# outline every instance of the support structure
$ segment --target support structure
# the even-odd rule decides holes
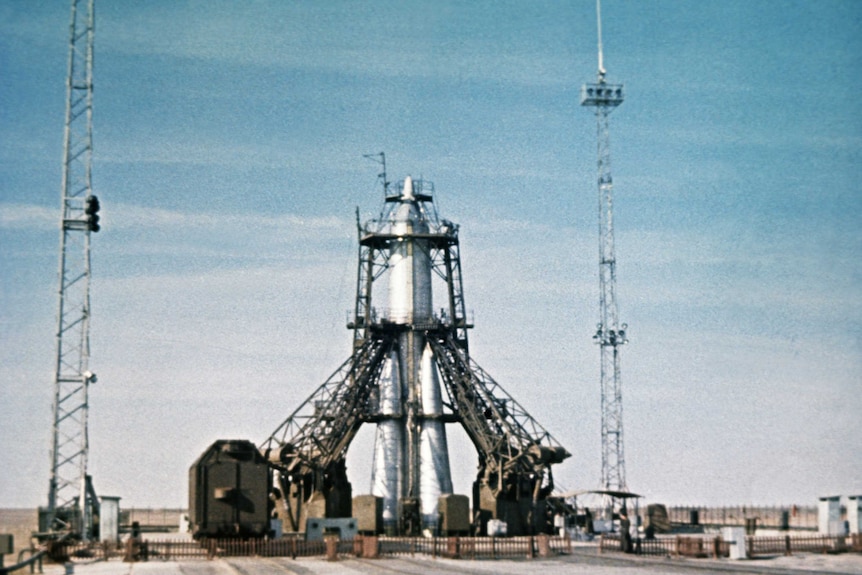
[[[384,175],[385,203],[379,218],[362,225],[357,217],[359,249],[355,314],[348,326],[354,333],[353,355],[260,446],[276,472],[276,509],[286,529],[302,531],[309,517],[349,517],[352,489],[346,474],[345,453],[363,422],[377,425],[371,493],[382,500],[384,531],[391,534],[415,534],[436,529],[438,499],[452,492],[444,423],[460,423],[478,452],[479,470],[473,489],[474,529],[483,532],[490,518],[507,522],[509,534],[545,532],[549,519],[547,500],[554,487],[551,467],[570,455],[550,434],[470,358],[467,333],[470,326],[464,302],[457,225],[437,215],[431,182],[406,178],[391,195]],[[382,277],[388,277],[387,290],[376,294],[375,286]],[[436,312],[431,295],[435,292],[442,305]],[[385,297],[384,308],[374,307],[377,297]]]
[[[598,71],[597,82],[583,85],[581,93],[581,105],[595,108],[597,126],[599,229],[600,321],[593,339],[600,346],[601,362],[601,414],[602,470],[601,487],[605,490],[627,492],[624,457],[622,389],[620,370],[620,347],[626,343],[626,324],[620,324],[616,296],[616,263],[614,241],[613,210],[613,182],[611,172],[609,114],[624,101],[623,85],[606,83],[602,48],[600,4],[597,0],[598,38]]]
[[[53,416],[50,477],[47,506],[40,515],[40,531],[70,531],[85,541],[95,536],[93,519],[98,510],[98,503],[87,469],[89,449],[88,437],[89,387],[97,379],[89,369],[90,287],[90,233],[99,231],[99,201],[92,193],[92,112],[93,88],[94,0],[71,0],[71,13],[62,176],[59,263],[59,282],[55,364],[53,384]]]

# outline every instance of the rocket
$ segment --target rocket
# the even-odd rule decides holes
[[[405,526],[398,523],[411,515],[407,505],[418,505],[420,528],[434,532],[438,521],[438,500],[441,495],[453,493],[447,443],[443,419],[443,408],[440,381],[432,351],[423,331],[413,328],[433,321],[431,252],[428,240],[421,237],[429,233],[428,222],[414,194],[413,180],[406,177],[390,222],[389,274],[387,322],[398,331],[397,344],[384,362],[379,380],[379,403],[372,471],[372,494],[382,498],[384,530],[388,533],[403,531]]]

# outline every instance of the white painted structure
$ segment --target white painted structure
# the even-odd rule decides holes
[[[847,519],[849,526],[849,532],[852,534],[858,534],[862,533],[862,495],[848,496]]]
[[[120,505],[119,507],[120,497],[99,496],[99,540],[114,543],[119,542]]]
[[[826,535],[840,535],[844,534],[844,525],[841,519],[840,504],[840,496],[829,496],[819,498],[818,509],[818,533]]]
[[[730,559],[747,559],[747,554],[745,529],[742,527],[723,527],[721,530],[721,536],[723,540],[729,543],[729,555]]]
[[[387,319],[392,325],[403,326],[397,345],[384,363],[379,381],[380,390],[379,411],[382,418],[377,425],[372,473],[372,494],[383,499],[383,522],[385,531],[391,532],[403,515],[400,508],[404,498],[417,499],[423,529],[434,531],[437,525],[438,500],[441,495],[452,493],[447,441],[442,419],[443,407],[439,376],[432,351],[422,331],[415,327],[433,321],[430,245],[422,236],[429,234],[428,221],[414,193],[414,183],[408,176],[404,181],[398,205],[389,224],[391,234],[398,239],[391,244],[389,259],[388,307]]]

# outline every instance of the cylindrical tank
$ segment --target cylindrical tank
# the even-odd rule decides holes
[[[440,417],[443,413],[441,389],[432,351],[430,346],[426,341],[420,365],[420,397],[423,417],[420,434],[420,511],[424,528],[435,528],[438,518],[438,501],[443,494],[452,494],[452,487],[448,456],[448,447],[444,424]]]
[[[433,356],[422,331],[413,327],[433,319],[431,250],[428,237],[429,223],[417,200],[412,179],[408,177],[404,181],[398,205],[392,213],[390,232],[395,237],[389,245],[388,321],[402,327],[393,356],[387,360],[380,381],[380,405],[373,464],[372,494],[382,498],[384,531],[394,532],[404,525],[404,501],[409,500],[418,504],[417,514],[421,514],[421,526],[410,520],[411,525],[434,531],[437,523],[438,498],[452,490],[445,430],[440,417],[443,413],[439,378],[433,366]]]
[[[395,211],[391,232],[395,235],[405,235],[405,237],[392,243],[390,250],[389,309],[388,319],[395,323],[403,324],[430,318],[432,314],[431,268],[428,249],[424,241],[409,237],[413,234],[428,234],[428,224],[415,202],[412,179],[407,177],[403,185],[402,202]]]
[[[270,529],[270,494],[272,482],[269,465],[252,442],[245,440],[217,440],[191,466],[189,472],[189,516],[191,533],[195,538],[210,537],[261,537],[267,535]]]
[[[382,499],[382,520],[384,526],[394,535],[398,520],[398,501],[401,490],[401,483],[403,464],[403,430],[399,418],[402,410],[399,371],[399,359],[396,351],[385,359],[379,379],[380,392],[379,409],[380,415],[386,417],[377,426],[372,467],[372,494]]]

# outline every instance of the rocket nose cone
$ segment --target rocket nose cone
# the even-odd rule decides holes
[[[415,199],[413,192],[413,182],[411,177],[407,176],[404,181],[402,196],[403,200],[411,201]]]

